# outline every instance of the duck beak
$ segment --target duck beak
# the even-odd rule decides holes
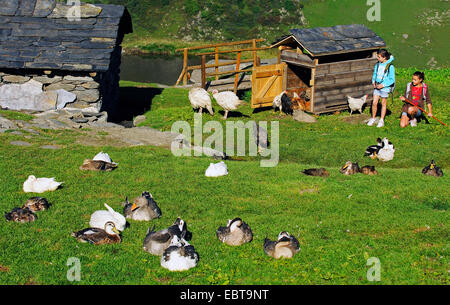
[[[136,208],[137,210],[137,205],[134,203],[133,202],[131,209],[133,212]]]
[[[112,229],[114,233],[119,234],[120,234],[120,231],[116,228],[115,227]]]
[[[434,168],[434,164],[430,164],[430,169],[433,169]]]

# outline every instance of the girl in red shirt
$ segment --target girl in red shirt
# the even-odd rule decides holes
[[[405,101],[406,98],[411,102],[416,105],[416,107],[410,104],[405,102],[402,108],[402,113],[400,123],[400,127],[404,128],[409,124],[414,128],[417,124],[417,118],[421,116],[422,112],[417,106],[418,106],[423,109],[424,108],[424,104],[426,101],[429,112],[428,111],[428,116],[432,117],[432,106],[431,99],[429,93],[428,86],[423,82],[425,77],[423,72],[417,71],[413,75],[411,83],[408,83],[405,92],[405,96],[400,96],[400,100]]]

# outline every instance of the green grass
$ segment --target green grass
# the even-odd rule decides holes
[[[27,147],[19,147],[8,144],[14,140],[23,140],[22,136],[8,133],[0,135],[0,207],[4,212],[21,205],[34,194],[23,193],[22,184],[30,174],[40,177],[54,177],[65,186],[57,191],[42,194],[53,204],[48,211],[39,212],[37,221],[27,224],[3,222],[0,229],[0,283],[5,284],[72,284],[66,279],[68,258],[77,257],[81,262],[81,281],[73,284],[369,284],[366,278],[368,257],[378,257],[381,262],[381,281],[375,284],[448,284],[449,196],[449,129],[431,119],[429,126],[422,123],[415,128],[400,129],[398,118],[400,103],[398,99],[388,107],[394,113],[386,119],[386,127],[382,129],[346,123],[348,112],[335,115],[321,115],[316,124],[295,123],[291,117],[280,118],[270,110],[254,113],[246,105],[239,111],[250,117],[232,117],[231,120],[280,120],[280,163],[274,168],[260,168],[259,157],[245,157],[246,161],[226,161],[230,175],[208,179],[204,173],[212,159],[205,157],[174,157],[169,150],[146,146],[124,148],[111,146],[91,147],[74,144],[78,136],[87,134],[87,130],[61,131],[42,130],[40,135],[26,140],[34,145]],[[98,246],[78,243],[69,233],[87,227],[90,215],[106,202],[121,213],[121,201],[139,196],[142,191],[150,191],[162,210],[162,218],[148,222],[130,221],[130,227],[123,232],[121,244]],[[171,273],[160,266],[159,258],[142,250],[142,243],[148,227],[155,225],[158,230],[169,226],[178,215],[184,219],[193,235],[192,242],[201,257],[198,266],[187,271]],[[145,124],[168,131],[173,121],[185,119],[192,123],[192,110],[189,105],[186,90],[167,88],[154,98]],[[239,247],[231,247],[220,243],[215,236],[215,230],[233,217],[242,217],[254,231],[254,241]],[[287,231],[298,237],[302,249],[292,260],[274,260],[263,253],[262,244],[265,237],[275,239],[279,231]],[[434,114],[444,122],[449,123],[449,83],[430,79],[428,83],[433,100]],[[386,163],[363,158],[363,151],[379,137],[387,136],[396,146],[395,159]],[[120,165],[115,171],[106,173],[84,172],[78,169],[84,159],[92,157],[101,150],[108,153]],[[359,161],[360,165],[374,164],[380,174],[376,176],[355,175],[343,176],[338,171],[346,160]],[[444,176],[440,178],[421,175],[421,170],[432,158],[444,169]],[[301,172],[304,168],[324,166],[329,170],[330,176],[326,178],[304,176]],[[220,121],[219,107],[214,103],[216,114],[212,118],[206,113],[203,122],[213,119]],[[44,150],[39,147],[44,144],[57,144],[63,148],[57,150]],[[397,78],[398,92],[402,91],[408,79]]]

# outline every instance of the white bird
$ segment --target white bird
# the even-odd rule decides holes
[[[377,158],[382,161],[385,162],[392,160],[394,157],[395,150],[394,146],[387,138],[383,138],[382,143],[383,143],[383,147],[378,151]]]
[[[362,108],[365,103],[368,96],[367,94],[360,98],[353,98],[347,95],[348,103],[350,110],[350,114],[351,116],[352,112],[357,110],[358,111],[361,113],[362,113]]]
[[[108,222],[113,222],[115,226],[119,231],[123,231],[126,226],[126,219],[123,215],[119,213],[114,211],[110,206],[105,203],[104,205],[108,210],[99,210],[94,212],[91,216],[89,224],[91,227],[96,228],[105,229],[105,227]]]
[[[281,116],[282,110],[282,99],[281,101],[282,96],[286,93],[286,91],[282,91],[279,95],[275,96],[273,100],[273,107],[275,110],[278,106],[280,114]]]
[[[182,271],[187,270],[196,266],[198,262],[199,258],[198,254],[195,250],[193,246],[188,243],[187,241],[182,238],[180,239],[176,234],[172,239],[170,245],[164,252],[161,257],[160,262],[161,266],[171,271]]]
[[[220,162],[215,164],[211,162],[205,173],[205,176],[210,177],[214,177],[223,176],[228,174],[228,172],[226,164],[222,161]]]
[[[245,104],[245,102],[241,100],[240,101],[238,97],[234,92],[228,91],[224,91],[219,93],[217,89],[214,89],[212,92],[213,96],[215,99],[218,105],[222,107],[225,111],[225,113],[223,119],[226,119],[229,111],[232,111],[237,109],[240,105]]]
[[[23,183],[23,191],[25,192],[42,193],[48,191],[53,191],[57,189],[63,182],[59,182],[55,181],[55,178],[37,178],[33,175],[29,175],[27,180]]]
[[[211,115],[215,114],[214,113],[211,104],[211,99],[209,94],[205,89],[196,87],[189,90],[189,95],[188,93],[190,103],[194,109],[199,109],[199,113],[202,113],[203,108],[206,108]]]
[[[93,159],[94,161],[99,160],[97,161],[102,161],[113,164],[113,165],[117,165],[119,163],[112,162],[111,158],[110,157],[107,153],[103,153],[103,151],[102,151],[96,155]]]

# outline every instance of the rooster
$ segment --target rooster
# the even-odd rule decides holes
[[[351,116],[352,112],[358,110],[361,114],[362,112],[362,108],[365,103],[368,96],[367,94],[360,98],[353,98],[347,95],[348,103],[350,110],[350,114]]]

